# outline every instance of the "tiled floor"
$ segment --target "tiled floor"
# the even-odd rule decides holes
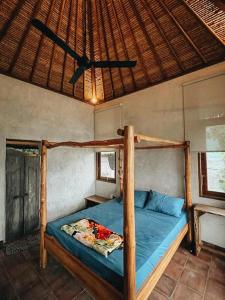
[[[36,246],[20,254],[16,254],[12,256],[5,256],[0,250],[0,300],[23,299],[33,300],[38,299],[55,300],[59,299],[66,300],[93,300],[84,287],[76,278],[76,280],[62,267],[56,261],[49,257],[48,266],[46,270],[40,271],[38,266],[39,254],[39,250]],[[192,256],[185,249],[180,248],[175,255],[148,300],[166,300],[170,299],[189,300],[225,300],[225,259],[217,256],[213,256],[206,252],[201,252],[199,257]]]

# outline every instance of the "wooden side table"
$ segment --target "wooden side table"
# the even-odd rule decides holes
[[[94,206],[100,204],[107,202],[110,199],[100,196],[96,195],[92,195],[90,196],[89,196],[85,198],[86,202],[86,208]]]
[[[195,243],[195,253],[197,256],[200,252],[202,245],[200,232],[201,230],[199,219],[200,216],[206,213],[213,214],[213,215],[224,216],[225,218],[225,209],[215,207],[207,205],[200,204],[196,204],[194,207],[194,227],[195,239],[194,237]]]

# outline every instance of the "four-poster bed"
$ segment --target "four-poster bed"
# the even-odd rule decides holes
[[[40,255],[40,264],[41,268],[45,268],[47,264],[47,251],[55,257],[72,274],[80,278],[93,293],[97,299],[124,299],[128,300],[141,299],[147,299],[186,234],[190,243],[192,240],[192,227],[191,208],[192,204],[191,193],[190,162],[190,147],[189,142],[177,142],[150,137],[139,134],[135,134],[132,126],[125,126],[123,130],[119,129],[118,134],[121,138],[102,141],[78,142],[63,142],[59,143],[43,141],[42,145],[41,162],[41,232]],[[80,260],[63,247],[55,237],[46,233],[47,217],[47,188],[46,184],[47,170],[47,150],[60,146],[79,147],[83,148],[114,147],[119,150],[119,172],[121,193],[123,191],[123,234],[124,238],[123,273],[123,291],[119,290],[96,273]],[[183,225],[176,237],[169,246],[153,270],[140,288],[136,292],[136,258],[135,225],[134,192],[134,150],[149,149],[160,149],[163,148],[183,148],[185,161],[185,206],[189,216],[189,220],[188,224]],[[135,143],[138,143],[142,141],[153,143],[153,145],[140,147],[135,147]],[[122,173],[122,150],[123,152],[123,176]]]

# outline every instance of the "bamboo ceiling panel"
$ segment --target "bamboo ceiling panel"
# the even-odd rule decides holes
[[[162,82],[207,66],[225,60],[225,11],[219,3],[224,1],[196,0],[87,0],[86,27],[86,47],[84,43],[82,8],[82,0],[0,0],[0,72],[36,85],[73,97],[82,101],[90,101],[93,97],[94,90],[99,103],[113,99]],[[90,69],[81,76],[75,85],[68,83],[78,64],[65,52],[32,26],[30,22],[35,17],[43,22],[81,56],[85,47],[87,56],[95,60],[138,60],[135,68]]]

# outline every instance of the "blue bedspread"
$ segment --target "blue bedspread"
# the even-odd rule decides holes
[[[123,206],[115,199],[106,203],[89,208],[57,220],[47,223],[47,233],[55,237],[60,243],[65,248],[78,258],[92,270],[109,282],[119,290],[123,290],[123,250],[116,250],[106,258],[93,250],[85,246],[64,232],[60,230],[61,226],[83,218],[90,218],[118,233],[123,235]],[[139,289],[161,258],[187,222],[187,216],[184,211],[179,219],[175,217],[145,209],[135,208],[136,236],[136,288]]]

